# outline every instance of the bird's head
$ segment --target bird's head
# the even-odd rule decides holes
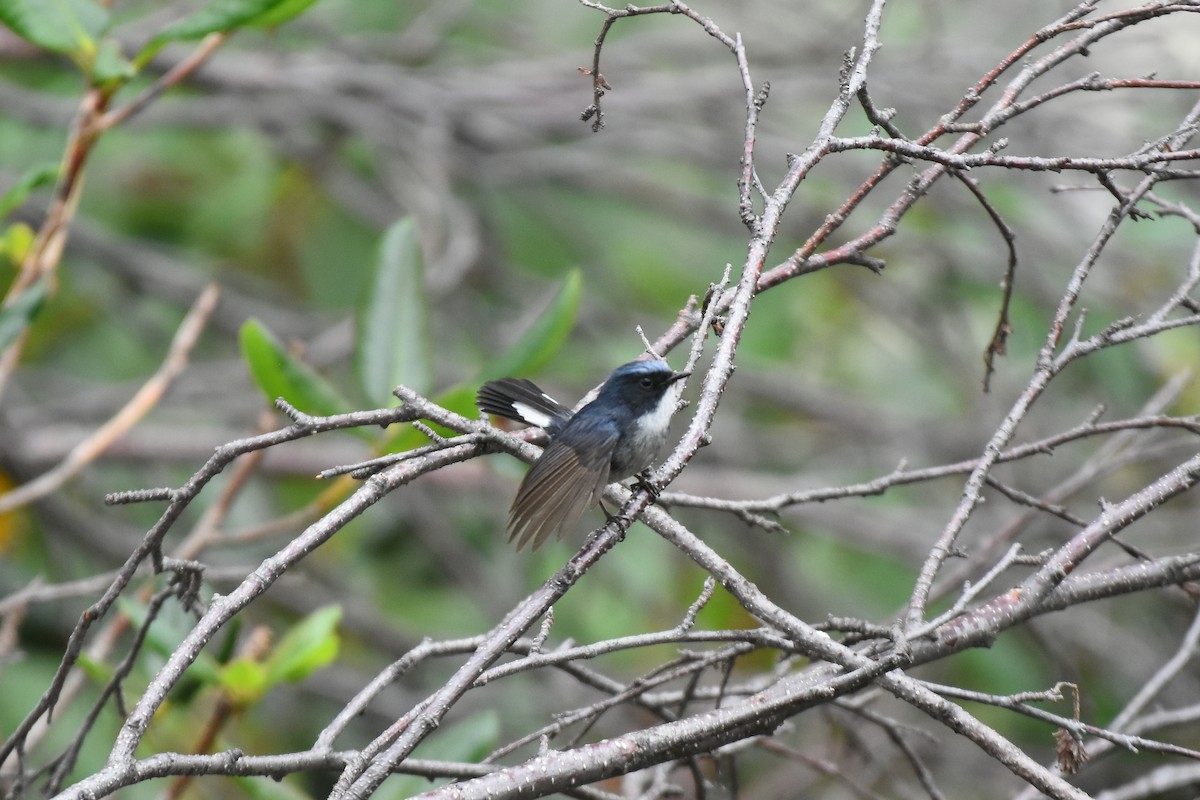
[[[649,413],[657,409],[663,399],[676,383],[691,374],[687,372],[676,372],[662,359],[632,361],[615,369],[600,389],[597,400],[620,405],[629,409],[636,414]],[[670,399],[673,405],[676,395]]]

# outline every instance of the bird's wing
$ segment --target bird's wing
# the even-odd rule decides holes
[[[516,540],[518,550],[531,541],[535,550],[553,534],[561,535],[573,527],[585,510],[598,501],[608,481],[611,459],[618,437],[616,424],[604,424],[583,431],[575,430],[570,437],[572,444],[564,443],[561,437],[553,439],[522,481],[510,511],[508,526],[511,541]]]
[[[530,380],[515,378],[504,378],[484,383],[477,393],[476,403],[481,411],[550,430],[560,427],[571,415],[571,410],[549,396]]]

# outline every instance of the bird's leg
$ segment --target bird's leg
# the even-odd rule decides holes
[[[650,494],[652,502],[657,500],[662,491],[650,481],[651,473],[649,467],[639,472],[635,477],[635,486],[646,491]]]
[[[599,507],[606,517],[606,524],[611,525],[620,521],[620,517],[611,513],[604,504],[603,499],[598,502]],[[619,531],[618,542],[623,541],[627,532],[627,528],[618,526],[617,530]]]
[[[619,517],[609,512],[602,499],[598,501],[599,507],[606,518],[606,522],[610,524],[618,520]]]
[[[649,467],[638,473],[634,478],[634,487],[643,489],[649,493],[651,497],[651,502],[656,501],[662,491],[652,483],[650,479],[651,475]],[[609,524],[616,522],[620,517],[610,512],[605,505],[603,500],[599,500],[598,505]]]

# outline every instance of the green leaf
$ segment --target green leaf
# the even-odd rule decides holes
[[[226,666],[205,652],[201,652],[197,658],[187,670],[187,677],[194,680],[200,686],[212,686],[219,685],[222,679],[221,670]],[[186,686],[179,687],[186,688]]]
[[[24,223],[18,222],[9,226],[0,237],[0,256],[7,260],[9,264],[15,268],[19,268],[27,256],[36,238],[36,234],[30,226]]]
[[[248,24],[258,27],[274,27],[282,24],[298,16],[314,4],[317,0],[284,0],[275,4],[273,8],[266,12],[255,17]]]
[[[239,615],[232,618],[224,628],[224,636],[212,654],[212,658],[215,664],[223,664],[229,662],[235,655],[240,632],[245,618]],[[207,650],[200,655],[209,655]]]
[[[423,262],[417,228],[411,217],[393,224],[385,233],[381,241],[373,278],[361,305],[358,324],[357,358],[361,385],[369,403],[388,403],[395,385],[403,384],[421,393],[427,392],[431,381],[430,349]]]
[[[104,38],[100,42],[91,70],[91,83],[96,86],[107,86],[112,91],[136,76],[137,70],[133,63],[125,57],[118,42],[111,38]]]
[[[266,666],[247,657],[240,657],[223,666],[220,671],[220,684],[237,706],[248,706],[259,700],[269,689],[271,684],[268,680]]]
[[[0,352],[6,350],[36,318],[49,294],[49,279],[43,276],[19,295],[11,305],[0,308]]]
[[[544,312],[537,318],[508,351],[490,363],[483,371],[481,379],[485,380],[514,375],[522,375],[535,372],[547,363],[562,347],[574,326],[582,294],[582,279],[579,270],[573,270],[564,281],[561,287]]]
[[[184,624],[190,624],[185,616],[174,617],[169,613],[161,613],[147,630],[145,641],[147,651],[155,654],[165,660],[177,649],[190,629]],[[196,685],[218,685],[221,680],[219,665],[206,650],[200,653],[188,670],[186,677],[189,682],[176,687],[171,696],[177,700],[181,692],[190,695]],[[139,629],[144,625],[148,614],[148,608],[145,604],[120,596],[117,600],[117,607],[129,620],[132,627]],[[234,624],[240,621],[235,617]]]
[[[86,653],[81,653],[76,662],[76,664],[92,682],[98,685],[104,685],[111,679],[113,671],[111,665],[96,660]]]
[[[380,454],[402,452],[429,444],[429,436],[408,424],[397,426],[391,426],[387,437],[377,450]],[[474,419],[478,413],[475,406],[476,387],[463,385],[455,387],[432,399],[436,404],[463,416]],[[453,431],[436,424],[429,424],[436,432],[448,438],[459,435],[457,431]]]
[[[0,198],[0,218],[5,217],[17,208],[21,206],[32,192],[47,185],[52,185],[57,178],[59,165],[53,162],[44,162],[27,168],[18,179]]]
[[[230,31],[251,25],[264,26],[278,25],[298,15],[308,8],[316,0],[213,0],[189,16],[172,24],[153,37],[151,44],[162,44],[169,41],[192,40],[201,38],[211,33]]]
[[[289,630],[280,640],[266,663],[266,680],[269,687],[282,682],[297,682],[333,661],[339,649],[339,639],[336,629],[342,614],[341,608],[334,604],[315,611]]]
[[[82,65],[90,64],[96,49],[95,39],[108,26],[109,12],[94,0],[0,0],[0,20],[19,36],[40,47],[56,52],[67,54]]]
[[[271,402],[280,396],[302,412],[322,416],[343,413],[350,407],[332,385],[292,353],[258,320],[251,319],[242,325],[239,336],[242,352],[254,380]]]
[[[474,402],[478,386],[458,386],[439,395],[434,399],[437,404],[448,410],[469,418],[476,418],[479,413]],[[459,435],[455,432],[449,432],[449,435]]]

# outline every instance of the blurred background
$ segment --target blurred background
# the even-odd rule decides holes
[[[642,349],[637,326],[652,340],[746,252],[736,189],[745,118],[741,83],[730,52],[682,17],[663,15],[616,22],[603,53],[605,129],[595,134],[579,115],[592,99],[588,67],[603,15],[565,2],[322,0],[285,27],[238,32],[195,75],[98,143],[53,295],[46,302],[0,404],[0,485],[12,488],[41,475],[120,409],[159,366],[181,318],[209,282],[221,285],[221,300],[186,369],[144,419],[58,492],[0,517],[0,598],[30,583],[75,581],[116,569],[158,517],[159,505],[104,507],[107,492],[184,483],[222,443],[287,423],[252,378],[238,334],[252,318],[338,390],[346,410],[395,404],[364,376],[361,328],[391,225],[410,217],[425,263],[404,312],[426,329],[426,365],[411,381],[430,396],[464,398],[531,329],[553,316],[562,332],[525,374],[569,404]],[[943,180],[873,255],[888,263],[881,275],[846,265],[796,279],[758,298],[709,445],[671,489],[738,500],[870,480],[905,462],[918,468],[974,458],[1028,380],[1058,297],[1113,203],[1092,181],[1071,174],[973,172],[1016,235],[1019,257],[1009,350],[984,394],[982,357],[996,322],[1007,253],[995,226],[962,185]],[[274,690],[223,730],[221,743],[259,753],[301,748],[368,678],[421,639],[481,634],[563,562],[585,534],[533,553],[514,553],[504,540],[504,514],[525,466],[499,454],[443,470],[388,497],[271,589],[244,623],[285,628],[320,607],[342,606],[340,657],[299,684]],[[869,497],[791,508],[780,517],[787,536],[749,526],[732,515],[683,509],[678,516],[783,606],[814,623],[831,614],[885,623],[908,599],[916,569],[961,495],[960,476]],[[1103,725],[1174,646],[1191,613],[1183,596],[1165,593],[1039,620],[995,644],[927,668],[923,676],[1000,694],[1080,681],[1086,718]],[[908,136],[927,130],[1004,56],[1074,3],[925,1],[888,6],[869,87]],[[770,188],[809,141],[834,95],[844,51],[859,44],[866,2],[812,1],[697,5],[727,33],[742,33],[755,82],[772,83],[758,137],[758,174]],[[314,474],[379,453],[385,434],[330,433],[271,449],[237,492],[203,560],[213,589],[226,591],[338,493]],[[673,626],[700,590],[704,573],[641,526],[556,606],[552,639],[586,642]],[[1169,381],[1178,388],[1166,412],[1197,413],[1200,341],[1188,328],[1101,353],[1069,369],[1035,409],[1016,439],[1027,442],[1075,426],[1102,404],[1109,419],[1134,415]],[[1009,155],[1120,156],[1172,131],[1197,96],[1191,91],[1071,94],[1006,127]],[[84,85],[76,69],[0,28],[0,191],[38,165],[59,163]],[[1184,276],[1196,233],[1181,218],[1125,224],[1086,286],[1087,331],[1158,307]],[[468,759],[543,723],[577,691],[575,683],[519,679],[463,703],[447,728],[415,754]],[[1059,70],[1043,88],[1087,75],[1198,79],[1200,20],[1182,14],[1140,25]],[[29,607],[3,671],[0,733],[11,731],[44,689],[79,614],[103,585]],[[834,709],[796,719],[789,743],[817,759],[835,761],[882,797],[912,797],[919,785],[882,734],[858,738]],[[827,159],[800,188],[769,264],[781,262],[879,165],[878,156],[855,151]],[[1122,499],[1195,450],[1184,434],[1151,433],[1064,501],[1087,519],[1101,498]],[[856,797],[842,780],[801,761],[758,752],[738,761],[747,797]],[[949,796],[1009,796],[1015,779],[968,745],[914,739]],[[997,473],[1034,495],[1064,481],[1106,445],[1096,438]],[[342,743],[359,746],[447,674],[439,664],[392,688]],[[1184,498],[1156,515],[1141,546],[1158,554],[1195,547],[1196,500]],[[189,5],[117,1],[118,38],[133,50]],[[193,784],[194,797],[321,793],[320,778]],[[1013,715],[971,708],[1042,760],[1053,759],[1051,729]],[[866,201],[833,245],[868,229],[913,174],[902,168]],[[963,544],[990,540],[1023,511],[997,498],[974,517]],[[1072,528],[1045,514],[1023,524],[1020,542],[1032,552],[1062,541]],[[186,749],[195,715],[165,714],[150,738],[154,749]],[[79,776],[101,764],[120,718],[110,707],[82,752]],[[705,627],[750,627],[756,623],[720,592],[699,618]],[[653,650],[609,658],[599,666],[629,679],[670,656]],[[1133,754],[1112,759],[1083,778],[1100,788],[1146,767]],[[212,485],[167,538],[169,551],[229,485],[227,475]],[[118,103],[191,51],[168,45]],[[51,195],[44,188],[8,216],[37,227]],[[1200,194],[1191,182],[1162,185],[1162,197],[1195,204]],[[160,633],[163,652],[188,626],[181,611]],[[377,797],[403,796],[427,784],[394,778]],[[1193,674],[1168,691],[1194,699],[1200,683]],[[130,681],[145,682],[161,656],[152,651]],[[839,133],[869,133],[861,113],[852,113]],[[16,265],[0,258],[0,287],[11,282]],[[738,663],[750,673],[770,666],[767,656]],[[590,736],[622,729],[603,720]]]

